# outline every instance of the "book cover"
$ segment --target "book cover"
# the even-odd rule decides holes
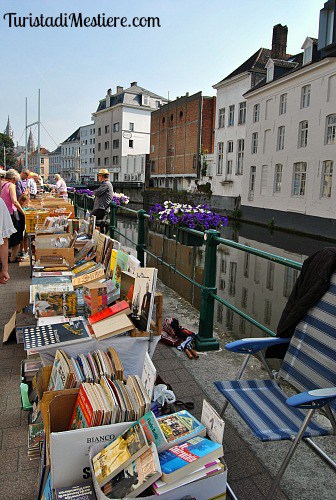
[[[114,272],[115,268],[118,251],[115,247],[115,244],[111,252],[111,254],[109,266],[110,270],[109,271],[109,276],[112,277],[113,277]]]
[[[139,419],[139,422],[143,429],[146,436],[147,441],[150,443],[154,443],[158,451],[162,451],[167,448],[167,442],[158,421],[152,411],[148,411],[144,416]]]
[[[113,316],[117,316],[123,313],[128,315],[131,311],[130,310],[129,305],[126,301],[122,300],[124,301],[117,302],[113,305],[108,307],[102,311],[98,312],[95,314],[91,315],[88,319],[89,323],[92,325],[109,317]]]
[[[38,317],[42,317],[59,316],[61,315],[69,317],[72,316],[76,316],[78,312],[77,301],[77,296],[75,291],[60,291],[58,292],[37,292],[35,302],[35,312]]]
[[[130,306],[132,305],[134,291],[135,279],[135,275],[125,271],[122,271],[121,275],[120,290],[120,299],[123,300],[127,301]]]
[[[121,275],[122,271],[123,271],[127,270],[128,264],[128,254],[122,250],[118,250],[117,255],[115,267],[113,275],[113,281],[118,289],[119,287],[120,289]]]
[[[134,329],[134,326],[132,322],[125,313],[123,313],[116,316],[114,316],[107,318],[92,325],[92,329],[97,340],[103,339],[111,336],[120,334]]]
[[[162,478],[166,483],[170,483],[179,479],[185,475],[195,471],[201,467],[223,456],[223,450],[222,446],[202,436],[197,436],[158,454],[162,471]]]
[[[141,376],[141,380],[150,400],[152,402],[154,389],[157,373],[157,371],[147,351],[145,355],[143,370]]]
[[[96,250],[96,262],[98,263],[102,263],[103,258],[103,254],[105,245],[105,241],[106,237],[104,234],[100,233],[99,233],[97,241]]]
[[[158,421],[162,431],[168,443],[172,445],[176,442],[181,442],[196,436],[197,435],[206,435],[206,427],[202,424],[193,416],[186,410],[183,410],[178,412],[158,418]]]
[[[60,390],[67,389],[71,388],[73,380],[73,371],[68,358],[64,351],[59,348],[56,352],[54,361],[50,377],[48,386],[48,390]]]
[[[157,268],[139,268],[136,272],[136,276],[134,284],[134,289],[131,309],[132,313],[131,318],[137,328],[143,331],[149,331],[150,327],[154,304],[157,275]]]
[[[101,267],[92,272],[87,273],[77,277],[72,280],[72,283],[74,287],[79,287],[87,283],[99,280],[105,277],[105,272],[102,266]]]
[[[94,415],[94,411],[92,402],[86,390],[87,384],[83,383],[80,388],[74,408],[73,413],[71,417],[69,426],[69,430],[90,427],[93,425]]]
[[[104,494],[109,498],[135,498],[158,479],[161,475],[161,470],[156,448],[153,443],[151,447],[125,468],[103,487]]]
[[[90,483],[82,484],[67,488],[56,488],[55,490],[56,500],[96,500],[96,496],[94,492],[93,485]]]
[[[37,326],[24,328],[23,337],[25,350],[33,350],[39,351],[48,348],[48,346],[60,344],[60,347],[69,344],[86,341],[92,339],[86,324],[81,317],[69,319],[66,323],[53,324],[40,327]]]
[[[105,447],[100,453],[93,457],[93,466],[95,475],[99,485],[103,486],[136,459],[149,448],[144,432],[139,424],[135,424]]]

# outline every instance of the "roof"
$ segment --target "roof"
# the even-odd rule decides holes
[[[123,103],[124,101],[125,94],[142,95],[147,95],[155,99],[166,100],[165,98],[146,89],[137,85],[134,85],[126,89],[124,89],[120,92],[113,94],[111,94],[110,99],[110,107]],[[106,109],[106,96],[100,100],[97,108],[96,112]],[[141,102],[138,103],[141,105]]]
[[[215,85],[216,86],[234,77],[246,72],[251,71],[266,72],[265,68],[265,64],[266,64],[271,55],[271,50],[264,48],[260,48],[249,58],[231,73]]]
[[[62,144],[70,142],[75,142],[80,140],[80,128],[79,128],[69,136],[66,140],[62,142]]]
[[[41,147],[40,148],[40,154],[43,155],[48,155],[50,154],[49,150],[45,149],[47,148]],[[30,154],[32,155],[36,155],[38,154],[38,150],[37,149]]]
[[[61,154],[61,146],[58,146],[54,151],[50,152],[51,155],[60,154]]]
[[[297,67],[299,63],[297,62],[271,58],[275,66],[280,67],[292,69]]]

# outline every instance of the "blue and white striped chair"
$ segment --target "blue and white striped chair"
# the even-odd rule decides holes
[[[336,470],[336,464],[309,438],[336,434],[335,412],[336,408],[336,273],[334,273],[328,290],[324,295],[308,312],[296,328],[293,337],[289,339],[276,338],[244,339],[227,344],[226,349],[234,352],[246,354],[243,364],[235,381],[215,381],[216,388],[227,398],[222,411],[222,416],[229,402],[232,404],[256,436],[263,441],[292,440],[292,444],[283,462],[266,498],[271,499],[301,439],[305,441],[326,460],[329,465]],[[271,374],[262,351],[269,346],[288,342],[288,348],[280,369],[277,379],[286,381],[300,393],[288,398]],[[258,355],[272,377],[268,380],[240,380],[250,355]],[[322,407],[325,415],[330,419],[330,426],[323,427],[312,419],[314,412]]]

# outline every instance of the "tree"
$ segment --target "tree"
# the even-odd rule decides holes
[[[6,168],[15,168],[16,164],[16,160],[14,152],[14,144],[12,139],[5,134],[1,133],[0,134],[0,165],[4,167],[6,162]],[[4,155],[4,151],[6,154],[6,160],[5,162]]]

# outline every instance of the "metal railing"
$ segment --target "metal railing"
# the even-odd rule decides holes
[[[118,234],[134,245],[137,252],[137,257],[143,267],[145,260],[145,254],[149,255],[159,263],[182,277],[200,290],[201,298],[198,334],[196,338],[196,349],[202,351],[217,350],[219,346],[218,340],[213,337],[214,321],[214,307],[216,301],[230,309],[269,336],[276,336],[274,332],[261,323],[217,295],[216,281],[217,265],[217,246],[222,244],[276,263],[300,271],[302,267],[302,263],[232,241],[221,237],[219,231],[211,229],[203,232],[187,228],[179,228],[179,231],[191,234],[204,240],[205,248],[205,258],[203,280],[202,284],[198,283],[189,276],[180,271],[174,266],[165,261],[162,257],[156,255],[146,248],[145,231],[145,221],[150,220],[150,216],[143,209],[138,211],[111,203],[110,220],[109,228],[111,238]],[[136,242],[117,229],[117,210],[137,216],[138,226],[138,238]],[[92,209],[93,198],[86,195],[80,195],[76,193],[69,194],[74,203],[76,217],[80,208],[85,211]]]

